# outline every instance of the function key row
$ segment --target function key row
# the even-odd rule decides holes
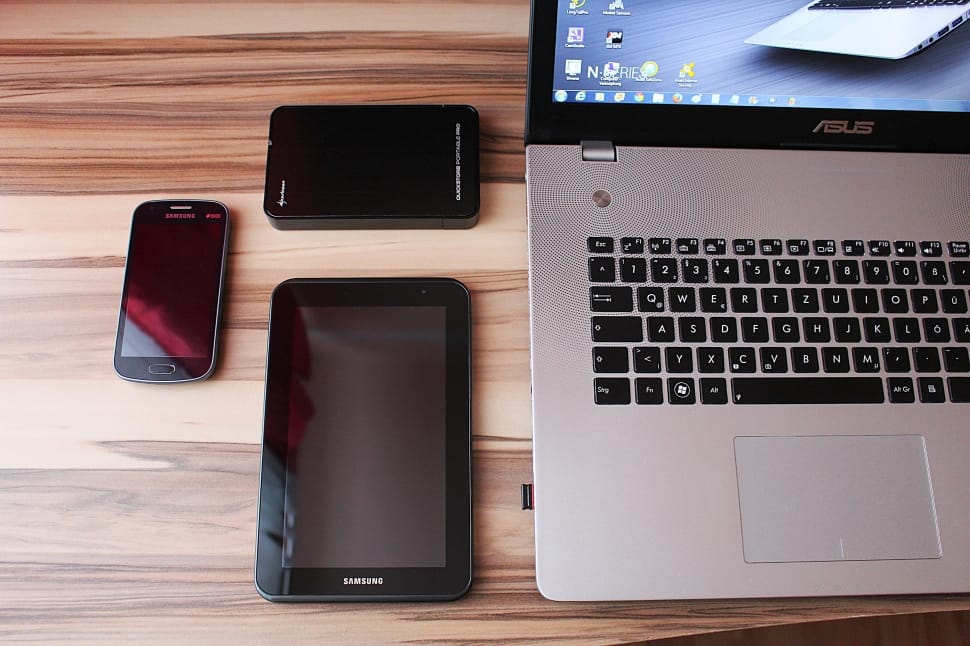
[[[695,255],[702,253],[709,255],[726,255],[729,250],[737,255],[778,255],[805,256],[809,255],[832,256],[840,253],[846,256],[882,256],[913,257],[920,255],[926,257],[941,257],[944,252],[944,244],[939,241],[842,240],[840,244],[834,239],[803,239],[756,239],[740,238],[732,240],[729,248],[727,239],[720,238],[661,238],[621,237],[618,245],[613,237],[588,237],[588,252],[599,254],[615,253],[668,255],[672,254]],[[950,257],[970,257],[970,241],[950,241],[945,246]]]

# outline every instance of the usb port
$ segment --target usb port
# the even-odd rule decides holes
[[[937,35],[937,38],[940,38],[946,34],[950,31],[950,28],[951,27],[947,26],[940,30]]]

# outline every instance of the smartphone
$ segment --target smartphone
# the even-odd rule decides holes
[[[470,587],[472,574],[471,429],[471,323],[469,293],[461,282],[445,278],[398,279],[293,279],[280,284],[273,293],[270,316],[255,575],[259,594],[272,601],[446,600],[459,597]]]
[[[127,256],[114,355],[114,369],[122,379],[150,383],[186,382],[207,378],[212,372],[215,365],[228,240],[229,216],[227,208],[219,202],[194,200],[160,200],[146,202],[138,206],[133,215]]]

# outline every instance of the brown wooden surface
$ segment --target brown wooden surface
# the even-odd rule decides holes
[[[866,615],[960,610],[964,629],[970,597],[955,597],[579,604],[546,602],[534,589],[532,516],[519,509],[519,487],[531,474],[523,126],[529,10],[527,0],[394,0],[381,2],[5,2],[0,5],[0,439],[0,639],[52,640],[283,642],[503,641],[608,643]],[[257,478],[268,301],[271,288],[289,276],[445,275],[464,280],[474,294],[474,372],[475,576],[471,594],[459,601],[445,604],[275,605],[261,600],[252,584]],[[483,204],[480,223],[469,231],[285,232],[273,230],[260,210],[268,115],[280,103],[451,102],[476,105],[482,120]],[[233,224],[220,368],[209,382],[169,387],[131,384],[114,377],[111,358],[130,215],[138,202],[163,197],[215,198],[230,206]]]

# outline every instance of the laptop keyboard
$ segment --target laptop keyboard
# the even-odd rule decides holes
[[[885,9],[904,8],[925,7],[967,4],[970,0],[822,0],[809,6],[809,10],[828,9]]]
[[[809,240],[591,237],[587,240],[594,402],[606,405],[668,405],[841,404],[970,402],[970,316],[968,312],[970,277],[970,241]]]

